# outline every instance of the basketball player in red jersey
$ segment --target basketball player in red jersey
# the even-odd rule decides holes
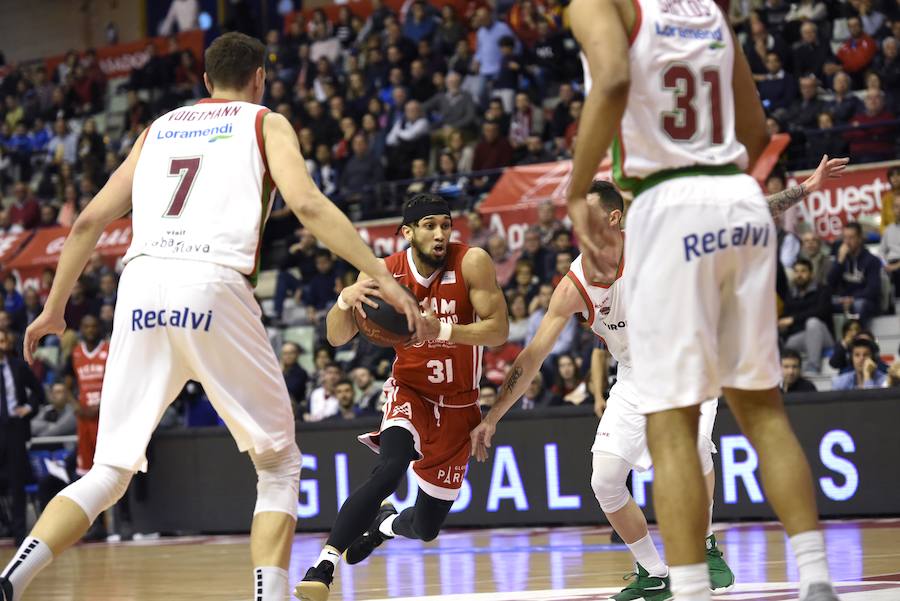
[[[379,463],[367,481],[350,496],[342,506],[322,553],[294,591],[302,601],[325,601],[341,554],[352,565],[368,557],[380,543],[397,535],[428,541],[434,540],[460,491],[470,453],[469,434],[481,421],[478,399],[483,347],[504,344],[509,331],[505,298],[497,282],[493,262],[483,249],[450,242],[452,220],[447,202],[433,194],[416,194],[404,204],[401,231],[411,247],[386,258],[385,263],[398,282],[412,290],[428,318],[425,339],[406,346],[395,346],[397,357],[385,386],[384,417],[379,431],[360,436],[359,440],[380,454]],[[343,345],[358,332],[351,311],[364,311],[364,305],[378,306],[368,295],[378,292],[375,283],[362,273],[356,284],[343,290],[337,304],[327,314],[327,338],[333,346]],[[398,514],[392,504],[379,505],[396,489],[411,461],[419,488],[415,505]]]
[[[72,353],[67,371],[75,378],[78,389],[79,406],[76,410],[78,445],[76,471],[82,477],[92,468],[97,441],[101,392],[109,349],[109,343],[101,338],[98,318],[88,314],[81,320],[80,331],[82,340],[76,345]]]

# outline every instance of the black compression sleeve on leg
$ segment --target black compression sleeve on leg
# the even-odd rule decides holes
[[[419,487],[415,505],[402,511],[393,522],[392,527],[394,533],[409,538],[430,541],[436,538],[454,502],[450,501],[437,499],[426,494],[423,490]]]
[[[381,433],[379,462],[366,482],[353,492],[340,509],[328,539],[327,544],[343,552],[357,538],[367,530],[375,518],[383,500],[395,491],[400,481],[405,474],[410,461],[417,457],[411,432],[396,426],[388,428]]]

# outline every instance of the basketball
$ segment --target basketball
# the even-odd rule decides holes
[[[411,337],[411,333],[408,328],[406,316],[398,311],[390,304],[378,296],[373,295],[369,297],[378,304],[378,309],[364,304],[361,308],[366,315],[364,319],[357,310],[352,310],[355,322],[361,335],[374,344],[379,346],[388,347],[406,343]],[[409,294],[414,297],[413,293],[409,289],[404,287]]]

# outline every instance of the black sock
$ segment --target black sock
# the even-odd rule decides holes
[[[409,538],[430,541],[436,538],[453,504],[453,501],[442,500],[429,496],[420,488],[418,492],[415,505],[402,511],[392,523],[392,529],[395,534]]]
[[[326,543],[342,552],[357,538],[367,530],[375,518],[383,500],[395,491],[400,481],[405,474],[410,461],[417,457],[411,432],[399,427],[389,427],[380,434],[380,451],[379,462],[367,481],[351,494],[341,508]]]

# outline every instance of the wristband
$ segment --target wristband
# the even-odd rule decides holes
[[[342,293],[338,295],[337,302],[337,307],[342,311],[347,311],[352,307],[348,304],[347,304],[343,298]]]
[[[451,336],[452,330],[452,324],[447,322],[441,321],[439,333],[436,340],[449,341]]]

